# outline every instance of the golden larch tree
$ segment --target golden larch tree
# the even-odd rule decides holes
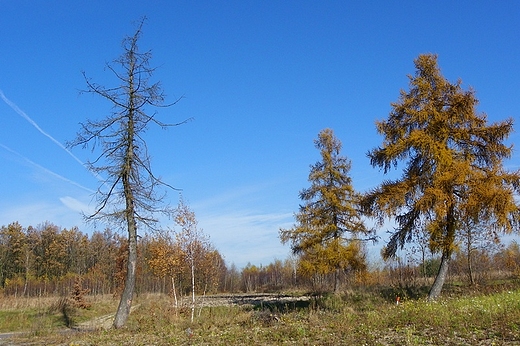
[[[317,273],[334,273],[334,292],[339,290],[339,275],[342,270],[364,268],[364,254],[360,241],[373,235],[372,230],[366,227],[358,207],[361,195],[354,190],[350,176],[351,162],[345,157],[340,155],[342,145],[331,129],[325,129],[320,132],[315,144],[321,155],[321,160],[311,166],[309,177],[310,187],[300,192],[300,198],[303,202],[295,216],[296,223],[292,229],[280,229],[280,236],[282,243],[290,243],[293,254],[299,254],[305,262],[307,268],[311,267]]]
[[[384,138],[382,145],[367,153],[372,165],[381,169],[386,173],[404,163],[402,177],[396,180],[386,181],[368,193],[364,201],[365,211],[378,218],[381,225],[386,218],[395,218],[396,226],[383,253],[386,258],[394,256],[398,248],[411,241],[418,232],[424,231],[428,234],[430,250],[441,254],[441,263],[439,271],[429,293],[429,298],[434,299],[440,295],[448,270],[449,261],[456,244],[455,239],[465,220],[493,224],[495,231],[513,232],[518,219],[519,210],[514,197],[518,193],[520,177],[519,172],[508,173],[503,167],[503,160],[511,157],[512,147],[504,143],[513,129],[513,119],[489,124],[485,114],[477,113],[476,107],[478,102],[472,89],[466,91],[462,89],[460,80],[453,84],[443,77],[437,63],[437,55],[425,54],[415,60],[416,73],[410,77],[410,91],[401,91],[398,101],[391,104],[392,109],[387,120],[376,122],[377,130]]]

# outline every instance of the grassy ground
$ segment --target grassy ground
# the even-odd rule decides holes
[[[7,320],[12,320],[20,316],[27,316],[22,324],[30,334],[9,339],[0,339],[0,344],[59,345],[296,345],[513,345],[520,345],[520,290],[508,288],[474,292],[459,292],[457,286],[446,291],[445,298],[432,302],[421,299],[410,298],[414,293],[379,290],[371,292],[353,292],[340,296],[328,295],[306,301],[279,304],[272,303],[255,306],[233,306],[207,307],[196,311],[195,321],[190,324],[190,310],[174,310],[167,297],[151,296],[137,298],[140,307],[133,312],[126,327],[119,330],[102,330],[86,332],[55,332],[65,328],[59,312],[39,307],[0,310],[0,332],[15,330]],[[116,302],[109,299],[94,302],[90,310],[74,311],[71,318],[78,324],[91,318],[115,311]],[[399,306],[394,303],[395,293],[403,297]],[[41,326],[33,326],[39,317]]]

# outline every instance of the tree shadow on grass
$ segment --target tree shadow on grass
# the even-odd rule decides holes
[[[259,311],[263,311],[267,310],[273,313],[287,313],[307,309],[311,306],[311,302],[308,300],[304,301],[300,300],[298,301],[279,301],[261,302],[253,306],[253,310]]]
[[[307,309],[311,304],[311,297],[307,296],[302,296],[298,297],[286,295],[260,294],[253,294],[251,295],[242,295],[233,297],[233,303],[237,305],[248,305],[252,306],[252,309],[256,311],[269,311],[275,313],[286,313],[303,309]]]
[[[398,297],[400,300],[407,299],[415,300],[427,297],[429,292],[430,288],[429,286],[404,286],[402,287],[387,287],[381,289],[380,294],[386,301],[391,302],[396,302]]]

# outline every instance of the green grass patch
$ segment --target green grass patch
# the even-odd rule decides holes
[[[21,332],[41,333],[47,330],[51,330],[63,326],[62,316],[58,313],[49,313],[48,311],[38,310],[21,310],[19,311],[0,311],[0,333],[16,332],[23,331]]]

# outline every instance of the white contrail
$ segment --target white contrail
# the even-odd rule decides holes
[[[86,169],[85,163],[83,162],[62,144],[49,134],[39,127],[39,125],[33,120],[23,111],[15,104],[7,98],[4,94],[2,90],[0,90],[0,98],[8,105],[18,114],[26,120],[42,134],[48,138],[57,145],[68,154],[76,161],[80,164]],[[105,180],[102,177],[95,173],[91,172],[95,178],[102,182]]]
[[[84,163],[71,152],[62,144],[50,135],[40,128],[38,124],[34,121],[23,111],[15,104],[7,98],[0,89],[0,96],[6,104],[10,106],[13,110],[26,120],[42,134],[47,137],[53,142],[66,152],[75,160],[83,166],[84,166]]]
[[[4,145],[0,143],[0,147],[16,155],[21,158],[25,161],[34,166],[59,179],[76,186],[91,193],[94,193],[95,191],[80,184],[74,181],[64,177],[38,164],[32,161],[26,157],[15,151]]]

